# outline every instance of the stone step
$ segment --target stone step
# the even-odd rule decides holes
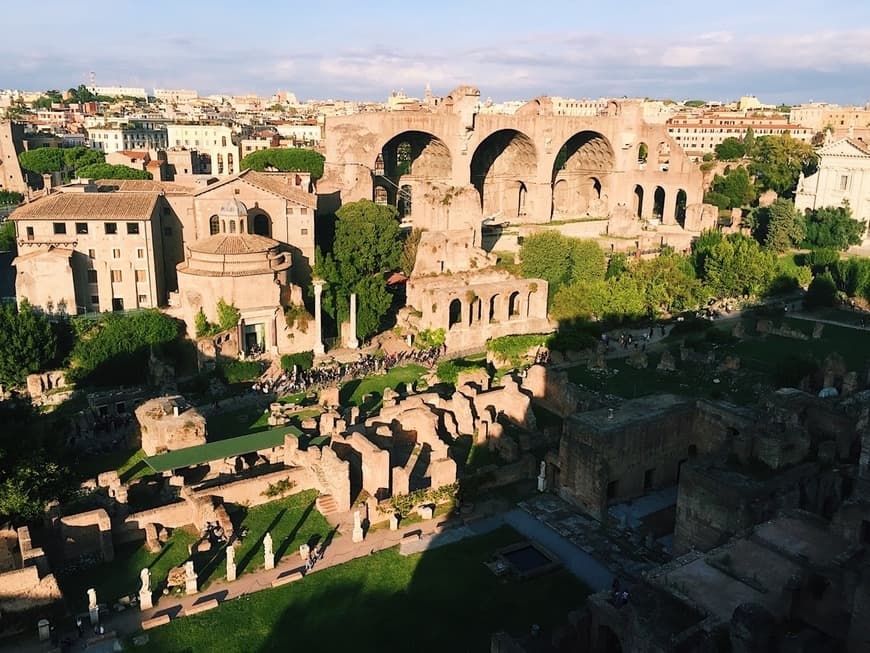
[[[338,508],[335,499],[330,495],[319,495],[316,500],[316,506],[319,512],[324,515],[328,515],[337,512]]]

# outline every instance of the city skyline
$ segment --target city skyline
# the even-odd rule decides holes
[[[679,0],[665,9],[635,2],[606,6],[559,1],[547,3],[530,16],[528,6],[513,0],[467,7],[453,0],[410,8],[400,3],[382,2],[373,7],[341,1],[326,7],[285,8],[274,2],[253,2],[241,10],[229,2],[172,4],[161,0],[145,8],[98,1],[82,12],[77,6],[48,2],[47,12],[37,16],[12,6],[6,10],[7,22],[20,26],[0,44],[6,66],[0,86],[27,90],[62,89],[88,82],[92,70],[97,84],[168,88],[195,88],[202,94],[272,94],[278,89],[290,91],[302,99],[380,100],[392,90],[403,88],[411,95],[421,95],[428,82],[439,96],[462,84],[471,84],[496,101],[547,95],[574,97],[622,96],[685,99],[730,100],[749,93],[767,102],[799,103],[814,100],[863,105],[870,96],[870,7],[805,1],[762,6],[742,2],[729,4],[727,16]]]

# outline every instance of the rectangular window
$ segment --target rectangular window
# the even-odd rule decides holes
[[[34,238],[34,229],[32,226],[28,226],[27,228],[26,226],[26,232],[27,240],[33,240]]]
[[[119,249],[113,249],[112,252],[112,258],[115,259],[119,259],[121,256],[121,250]]]
[[[139,228],[139,224],[135,222],[126,222],[126,228],[127,234],[131,234],[131,235],[140,233]]]
[[[300,209],[300,215],[307,215],[307,208],[303,207],[301,208]]]
[[[142,294],[138,294],[138,303],[140,306],[147,305],[147,295]]]
[[[105,225],[105,233],[108,235],[112,235],[117,234],[117,223],[113,222],[106,222]]]
[[[293,215],[294,213],[294,208],[290,207],[287,210],[288,215]]]
[[[115,283],[122,282],[122,271],[117,269],[113,269],[112,271],[111,269],[111,280]]]
[[[135,278],[137,282],[145,282],[146,280],[146,275],[145,270],[141,269],[136,269],[135,272]]]
[[[59,235],[66,234],[66,224],[62,222],[53,223],[53,233]]]
[[[302,236],[308,235],[308,229],[304,228],[300,230],[300,232]]]
[[[76,234],[88,234],[88,224],[83,222],[75,222],[76,230]]]
[[[848,175],[842,175],[840,178],[840,186],[839,190],[844,191],[848,190],[848,185],[849,179]]]
[[[98,282],[97,277],[97,270],[93,269],[87,269],[87,277],[88,283],[95,284]]]
[[[124,303],[123,298],[112,298],[112,311],[124,311]]]
[[[142,248],[139,248],[135,251],[137,251],[137,258],[139,259],[143,259],[144,257],[144,251],[146,251]]]
[[[89,258],[94,259],[96,254],[94,249],[90,249],[89,248],[88,253]]]

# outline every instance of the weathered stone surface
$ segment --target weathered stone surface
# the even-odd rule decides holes
[[[188,405],[182,396],[168,396],[149,400],[136,409],[135,414],[140,426],[142,449],[150,456],[169,451],[204,444],[206,440],[206,420],[196,409]]]

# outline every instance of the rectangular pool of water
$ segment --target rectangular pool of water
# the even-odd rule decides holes
[[[515,575],[521,579],[528,578],[552,571],[560,566],[558,560],[544,548],[534,542],[522,542],[502,549],[497,552],[497,556],[512,570]]]

